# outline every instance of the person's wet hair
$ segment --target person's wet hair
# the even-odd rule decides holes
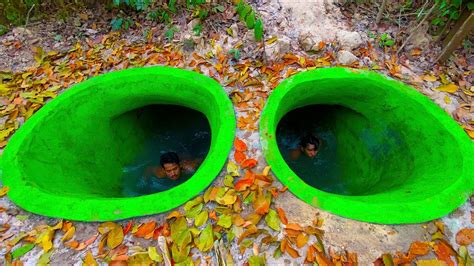
[[[164,164],[173,163],[179,164],[180,162],[178,155],[174,152],[169,152],[162,154],[160,157],[160,163],[163,168],[164,166]]]
[[[301,147],[305,147],[309,144],[310,144],[314,145],[316,150],[319,149],[320,143],[319,139],[316,137],[310,134],[307,134],[300,139],[300,143]]]

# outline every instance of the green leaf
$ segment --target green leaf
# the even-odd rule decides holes
[[[121,2],[121,0],[113,0],[113,5],[115,6],[119,6]]]
[[[55,249],[51,249],[51,250],[47,252],[42,254],[39,258],[36,265],[42,266],[43,265],[50,265],[50,258],[54,250]]]
[[[171,237],[175,242],[176,240],[182,231],[186,230],[188,227],[186,220],[187,219],[183,217],[179,217],[170,225]]]
[[[266,265],[265,258],[261,256],[251,256],[249,259],[249,265],[252,266],[264,266]]]
[[[231,175],[227,174],[224,178],[224,185],[228,187],[233,187],[234,185],[233,186],[234,179]],[[231,51],[228,52],[231,53],[232,49]]]
[[[222,226],[224,228],[230,228],[232,225],[232,216],[230,215],[222,215],[220,216],[219,217],[219,222],[218,220],[217,225]]]
[[[183,262],[188,259],[188,257],[191,247],[189,246],[184,247],[186,248],[180,249],[175,245],[177,244],[173,244],[171,249],[174,262],[179,263]]]
[[[197,215],[194,222],[196,227],[199,227],[203,225],[207,222],[208,218],[208,212],[209,211],[205,210],[203,211]]]
[[[241,13],[240,14],[239,19],[243,22],[244,22],[246,17],[248,13],[252,11],[252,7],[250,5],[246,4],[245,5]]]
[[[179,234],[175,240],[175,244],[180,248],[178,249],[184,249],[192,240],[192,236],[190,230],[187,228],[180,232]]]
[[[175,12],[177,11],[175,6],[176,2],[176,0],[169,0],[168,6],[170,11],[173,13],[177,13]]]
[[[203,27],[204,26],[200,23],[196,25],[195,25],[192,30],[193,30],[194,34],[197,36],[199,36],[201,34]]]
[[[255,26],[255,12],[253,10],[247,15],[246,20],[246,25],[248,29],[253,29]]]
[[[13,260],[20,257],[24,255],[28,252],[35,247],[35,244],[31,243],[33,244],[28,244],[18,248],[12,252],[12,258]]]
[[[163,257],[159,254],[157,252],[156,247],[152,246],[148,247],[148,254],[150,258],[151,259],[156,262],[160,262],[159,263],[163,262]]]
[[[113,31],[120,30],[122,26],[123,22],[123,18],[113,18],[111,22],[112,28]]]
[[[240,15],[244,8],[244,1],[242,0],[236,5],[236,12]]]
[[[388,35],[389,34],[384,33],[386,34],[382,34],[380,39],[383,41],[383,40],[387,39]]]
[[[396,41],[389,39],[391,40],[387,40],[384,44],[386,46],[392,46],[395,42]]]
[[[263,24],[261,19],[260,18],[256,21],[254,29],[254,35],[257,42],[258,42],[262,41],[263,35]]]
[[[214,12],[217,12],[215,13],[219,12],[223,12],[225,11],[225,7],[221,5],[219,5],[213,8]]]
[[[195,206],[191,209],[190,210],[185,212],[185,216],[188,218],[193,218],[197,216],[202,210],[204,205],[201,203]]]
[[[467,5],[467,6],[469,10],[473,10],[474,8],[474,2],[469,2]]]
[[[275,250],[273,256],[273,258],[277,259],[281,257],[282,255],[281,249],[279,245]]]
[[[197,240],[196,246],[200,251],[205,252],[209,251],[213,246],[214,239],[212,227],[209,223],[204,230],[201,233],[198,239]]]
[[[267,215],[265,216],[265,220],[270,228],[276,231],[280,231],[280,220],[278,215],[277,212],[272,209],[269,209],[269,211]]]
[[[173,29],[169,29],[165,32],[165,36],[168,40],[172,40],[174,37],[174,31]]]
[[[452,11],[454,12],[450,13],[450,19],[454,20],[458,20],[460,16],[458,12],[459,11]]]

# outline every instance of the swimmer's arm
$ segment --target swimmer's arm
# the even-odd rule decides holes
[[[290,153],[290,159],[293,160],[294,160],[298,159],[301,154],[301,153],[300,149],[296,148],[298,149],[293,149]]]

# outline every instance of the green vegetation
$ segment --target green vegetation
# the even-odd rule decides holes
[[[236,11],[239,15],[239,19],[246,24],[246,25],[249,30],[253,29],[254,33],[255,39],[259,42],[263,40],[263,24],[261,18],[258,17],[257,14],[250,5],[241,0],[236,6]]]

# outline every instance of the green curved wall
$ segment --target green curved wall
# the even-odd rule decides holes
[[[166,67],[152,67],[125,70],[106,74],[92,78],[74,86],[43,107],[22,126],[12,137],[3,153],[2,162],[3,174],[2,183],[10,188],[8,195],[11,200],[26,210],[38,214],[75,220],[90,221],[114,220],[163,212],[181,205],[205,189],[220,172],[232,147],[235,131],[235,116],[231,102],[220,85],[214,80],[194,72]],[[145,139],[146,134],[145,130],[122,114],[141,107],[156,104],[172,104],[187,107],[203,113],[208,119],[212,134],[209,153],[195,174],[185,183],[166,191],[133,198],[125,198],[121,196],[121,175],[122,167],[134,159]]]
[[[399,82],[372,72],[343,68],[328,68],[314,70],[301,73],[284,80],[271,94],[262,113],[260,125],[263,153],[277,178],[295,195],[309,204],[345,217],[368,222],[394,224],[424,222],[444,216],[465,202],[474,189],[474,145],[467,135],[453,119],[429,99],[415,90]],[[339,105],[354,111],[345,115],[337,115],[335,121],[338,150],[344,172],[343,178],[353,191],[353,195],[341,195],[325,192],[307,184],[292,171],[281,155],[276,141],[276,128],[281,118],[290,111],[307,105]],[[390,129],[392,137],[387,139],[377,165],[366,163],[371,159],[370,148],[353,142],[359,138],[363,138],[364,130],[369,124],[374,132]]]

